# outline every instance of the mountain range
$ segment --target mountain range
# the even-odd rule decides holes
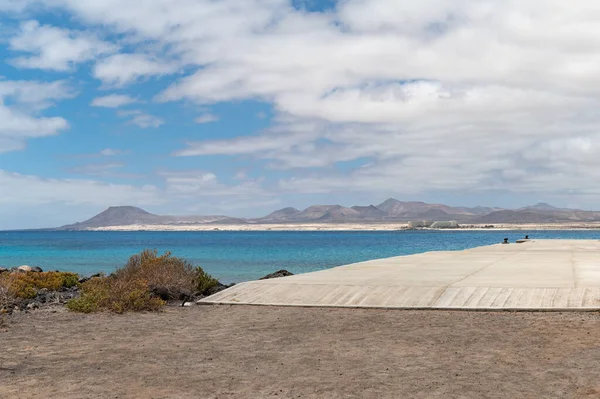
[[[60,230],[83,230],[93,228],[144,224],[149,225],[236,224],[318,223],[370,223],[403,222],[415,220],[448,221],[452,220],[460,223],[477,224],[509,223],[514,224],[576,222],[600,222],[600,212],[571,209],[557,208],[545,203],[513,210],[509,209],[482,207],[455,207],[439,204],[430,204],[422,202],[404,202],[391,198],[378,205],[345,207],[340,205],[314,205],[302,210],[289,207],[281,209],[261,218],[235,218],[222,215],[196,216],[170,216],[153,214],[134,206],[122,206],[112,207],[86,221],[61,227]]]

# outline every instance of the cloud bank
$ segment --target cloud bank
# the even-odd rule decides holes
[[[14,58],[15,65],[27,68],[67,70],[83,62],[94,62],[91,74],[106,87],[117,87],[124,91],[154,79],[170,78],[153,95],[155,104],[192,104],[202,109],[220,103],[255,100],[271,105],[275,116],[272,126],[251,136],[206,140],[190,139],[171,155],[190,157],[220,156],[253,158],[267,176],[270,171],[280,171],[262,183],[264,191],[311,194],[396,192],[415,196],[428,191],[474,193],[488,192],[531,193],[541,196],[573,196],[584,203],[597,201],[600,152],[600,71],[600,3],[586,0],[573,4],[551,0],[501,1],[427,0],[419,1],[379,0],[344,0],[323,11],[299,9],[286,0],[180,0],[175,8],[170,0],[141,0],[133,3],[114,0],[29,0],[30,10],[42,8],[67,12],[86,29],[67,30],[26,20],[10,42],[12,50],[31,54]],[[0,146],[5,151],[22,148],[27,138],[58,133],[68,127],[68,122],[60,117],[44,118],[13,107],[1,106]],[[142,110],[119,114],[142,128],[160,128],[165,121]],[[133,96],[96,98],[95,105],[117,107],[130,103]],[[120,41],[108,44],[97,35],[100,28]],[[3,1],[0,10],[16,11],[15,2]],[[202,124],[216,120],[209,112],[195,121]],[[37,99],[37,105],[56,100],[50,95]],[[199,182],[182,181],[196,188]],[[57,39],[46,47],[49,36]]]

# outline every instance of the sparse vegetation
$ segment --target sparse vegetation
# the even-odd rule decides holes
[[[87,313],[101,311],[110,311],[120,313],[131,311],[156,311],[165,305],[165,301],[153,293],[158,289],[169,299],[180,299],[180,295],[192,295],[196,292],[203,292],[207,289],[219,284],[217,280],[208,275],[202,268],[193,266],[189,261],[174,256],[169,252],[159,256],[156,250],[146,250],[131,257],[126,265],[107,277],[98,277],[81,284],[81,296],[68,302],[67,306],[70,310]]]
[[[79,312],[88,313],[103,311],[110,311],[118,313],[122,313],[130,311],[155,311],[160,309],[166,302],[152,295],[145,280],[126,280],[117,278],[114,276],[94,278],[82,284],[81,289],[81,297],[70,300],[66,305],[68,309]]]
[[[194,287],[197,293],[204,294],[209,290],[219,285],[220,284],[218,280],[214,278],[204,271],[201,267],[197,267],[194,271],[195,274],[194,279]]]
[[[87,313],[102,311],[110,311],[120,313],[132,311],[155,311],[164,306],[167,300],[188,300],[197,295],[203,295],[221,284],[201,268],[182,258],[175,257],[169,252],[159,256],[156,250],[146,250],[131,257],[125,266],[117,270],[109,276],[100,275],[79,284],[79,275],[74,273],[54,272],[8,272],[0,273],[0,312],[9,313],[18,306],[22,311],[26,305],[40,306],[34,302],[40,299],[40,303],[47,303],[49,296],[48,292],[63,292],[67,299],[79,295],[65,304],[70,310]]]
[[[77,285],[79,277],[76,273],[54,272],[21,272],[17,273],[6,273],[0,274],[0,304],[5,303],[14,298],[26,299],[35,298],[39,290],[44,289],[51,291],[58,291],[64,288],[69,288]]]
[[[12,303],[15,297],[11,292],[10,288],[13,283],[7,278],[3,278],[3,276],[0,276],[0,313],[6,311],[6,307],[11,303]]]

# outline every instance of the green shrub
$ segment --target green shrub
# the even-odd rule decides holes
[[[92,279],[82,284],[81,289],[81,296],[69,301],[66,305],[68,309],[79,312],[88,313],[103,311],[110,311],[118,313],[122,313],[130,311],[155,311],[160,309],[165,303],[161,300],[152,296],[145,281],[139,280],[124,280],[112,276],[108,277],[101,277]]]
[[[110,311],[120,313],[131,311],[157,311],[166,303],[151,294],[152,288],[159,287],[169,292],[175,297],[182,292],[201,292],[218,284],[218,281],[207,274],[199,267],[195,267],[185,259],[175,257],[169,252],[159,256],[156,250],[144,250],[139,254],[133,255],[125,266],[107,277],[94,278],[82,284],[80,289],[81,296],[68,302],[67,306],[70,310],[87,313],[101,311]]]
[[[128,280],[142,280],[146,282],[149,287],[161,287],[173,292],[183,290],[194,291],[194,278],[195,274],[194,267],[190,262],[182,258],[175,257],[169,252],[159,256],[156,250],[144,250],[139,254],[133,255],[128,262],[123,268],[117,270],[113,274],[117,279]]]
[[[218,285],[219,285],[219,281],[211,276],[207,273],[200,267],[196,267],[194,271],[195,274],[194,279],[194,284],[196,292],[203,294],[210,289]]]
[[[77,285],[79,279],[78,275],[74,273],[54,272],[23,272],[19,273],[4,273],[0,275],[0,291],[7,291],[5,295],[9,295],[13,297],[26,299],[35,298],[39,289],[47,289],[51,291],[57,291],[63,288],[69,288]]]

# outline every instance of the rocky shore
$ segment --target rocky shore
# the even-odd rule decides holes
[[[0,314],[11,314],[15,312],[26,312],[44,307],[59,306],[64,306],[70,300],[79,296],[79,286],[76,284],[69,287],[63,286],[55,290],[51,290],[47,288],[42,288],[36,291],[34,297],[28,298],[23,298],[5,295],[3,299],[0,295]],[[0,267],[0,275],[22,274],[35,273],[45,273],[41,267],[24,265],[11,268]],[[80,278],[77,283],[82,283],[90,279],[88,278]],[[61,273],[58,270],[53,273]]]
[[[80,285],[85,283],[95,278],[105,277],[100,273],[87,277],[81,277],[77,276],[77,283],[70,286],[61,286],[60,288],[52,290],[46,288],[36,289],[34,294],[30,298],[10,297],[6,296],[3,298],[0,291],[0,314],[12,314],[16,312],[27,312],[46,307],[58,306],[63,307],[67,302],[80,296]],[[188,290],[180,289],[169,289],[159,286],[152,286],[151,291],[153,295],[165,301],[170,306],[191,306],[201,299],[215,294],[228,288],[232,287],[235,283],[227,285],[219,282],[215,285],[210,287],[205,290],[193,292]],[[33,273],[45,273],[41,267],[24,265],[11,268],[0,267],[0,275],[30,274]],[[289,276],[293,274],[286,270],[280,270],[260,278],[267,279]],[[50,273],[62,273],[59,271],[54,271]]]

